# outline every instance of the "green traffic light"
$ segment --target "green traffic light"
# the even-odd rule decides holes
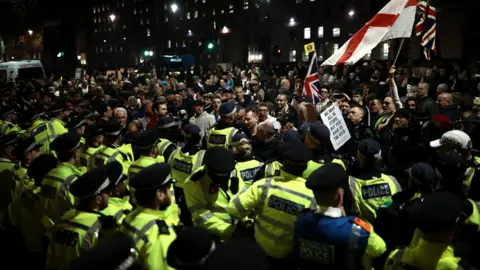
[[[214,44],[213,43],[209,43],[207,47],[209,49],[213,49],[214,48]]]
[[[145,51],[144,54],[144,56],[148,56],[149,55],[149,51]]]

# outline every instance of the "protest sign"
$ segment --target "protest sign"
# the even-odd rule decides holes
[[[336,151],[349,140],[351,136],[345,122],[342,114],[337,104],[333,104],[324,111],[320,115],[323,122],[326,125],[330,131],[330,139],[333,146]]]

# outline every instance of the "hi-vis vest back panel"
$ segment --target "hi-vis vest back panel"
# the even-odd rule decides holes
[[[207,149],[214,147],[222,147],[227,149],[231,146],[231,142],[233,137],[238,131],[236,128],[232,127],[228,127],[228,128],[217,130],[216,128],[212,128],[207,136]]]
[[[168,162],[171,167],[171,174],[172,178],[178,182],[174,185],[183,189],[183,187],[185,182],[188,177],[194,172],[202,166],[204,156],[206,151],[202,150],[193,155],[184,154],[181,150],[181,148],[177,148],[170,156]]]
[[[42,154],[46,154],[50,153],[50,149],[49,145],[56,137],[65,133],[65,128],[57,122],[37,120],[33,124],[28,131],[30,136],[34,137],[37,144],[42,144],[40,150]]]
[[[254,159],[251,160],[242,162],[237,162],[236,166],[235,167],[237,173],[237,177],[242,179],[244,181],[247,188],[250,187],[264,163]]]

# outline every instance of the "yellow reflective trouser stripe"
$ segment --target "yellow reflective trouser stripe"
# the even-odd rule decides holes
[[[98,219],[93,225],[89,227],[83,224],[78,223],[70,221],[62,221],[58,224],[63,224],[71,227],[80,229],[86,231],[86,234],[82,240],[82,249],[87,250],[91,248],[93,243],[93,240],[96,234],[101,227],[101,223]]]

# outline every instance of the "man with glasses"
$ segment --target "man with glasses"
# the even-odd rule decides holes
[[[267,122],[268,122],[272,123],[276,131],[280,130],[281,126],[281,125],[277,120],[277,118],[273,117],[269,114],[269,108],[267,104],[268,103],[260,103],[258,106],[257,113],[258,111],[258,123]]]
[[[330,104],[329,95],[329,91],[327,88],[323,87],[322,86],[321,91],[320,100],[315,106],[317,114],[321,114]]]

